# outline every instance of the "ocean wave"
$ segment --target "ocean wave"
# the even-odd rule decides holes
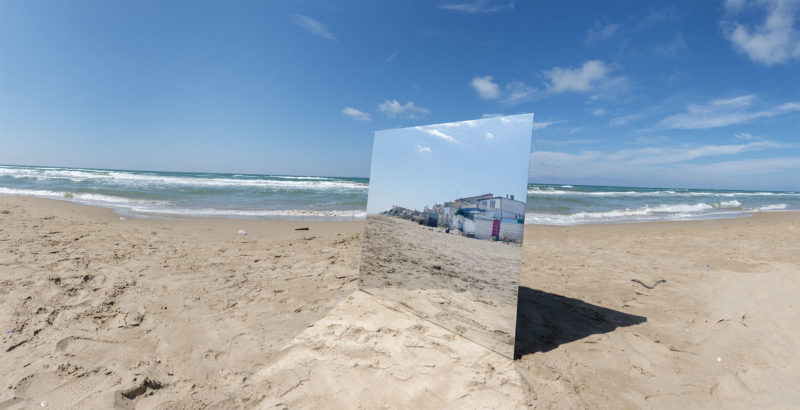
[[[628,209],[592,212],[587,211],[564,215],[560,214],[526,213],[526,224],[559,225],[572,225],[594,223],[625,222],[638,222],[668,220],[695,219],[706,217],[718,217],[742,212],[742,204],[737,200],[714,203],[677,204],[668,205],[664,204],[652,207],[648,206],[634,209]],[[778,208],[770,208],[774,210]]]
[[[773,204],[771,205],[767,205],[756,208],[755,211],[760,211],[758,212],[767,211],[773,211],[784,210],[789,206],[786,204]]]
[[[733,197],[742,196],[746,197],[751,196],[781,196],[796,197],[800,198],[800,193],[790,192],[718,192],[702,191],[694,192],[667,190],[651,191],[584,191],[562,190],[551,188],[544,188],[534,187],[527,190],[528,196],[562,196],[567,195],[601,197],[651,197],[655,196],[686,197]]]
[[[368,184],[326,177],[282,176],[270,176],[239,179],[232,175],[228,177],[200,177],[165,175],[120,171],[112,171],[81,169],[35,168],[0,167],[0,176],[4,175],[15,178],[26,178],[40,180],[68,180],[72,182],[104,182],[114,184],[144,186],[162,185],[204,187],[241,187],[306,190],[326,190],[330,189],[359,190],[368,190]]]
[[[62,200],[88,205],[108,207],[132,213],[181,216],[231,217],[250,218],[302,219],[321,219],[328,220],[347,219],[356,220],[365,218],[366,212],[362,210],[311,210],[297,209],[275,210],[246,210],[207,208],[198,209],[170,207],[174,204],[167,202],[142,199],[128,198],[92,193],[76,193],[45,190],[15,189],[0,187],[0,195],[19,196],[26,196]]]
[[[119,205],[128,204],[150,204],[154,205],[161,204],[165,204],[165,202],[145,199],[127,198],[109,195],[90,193],[76,193],[65,191],[35,190],[31,189],[16,189],[0,187],[0,195],[23,196],[27,196],[65,200],[90,204],[115,204]]]
[[[187,216],[226,217],[259,218],[311,218],[334,219],[364,219],[366,215],[366,211],[356,210],[306,210],[298,209],[276,210],[245,210],[223,209],[208,208],[202,209],[178,208],[135,208],[134,211],[147,214],[159,214],[164,215]]]

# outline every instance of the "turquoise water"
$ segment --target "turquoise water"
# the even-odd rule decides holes
[[[153,217],[204,216],[262,219],[356,220],[364,218],[369,182],[366,178],[208,173],[191,173],[0,165],[0,195],[23,195],[64,200],[89,205],[109,207],[122,215]],[[792,192],[664,188],[645,188],[530,184],[528,188],[526,223],[557,225],[697,219],[743,216],[755,212],[800,210],[800,193]]]

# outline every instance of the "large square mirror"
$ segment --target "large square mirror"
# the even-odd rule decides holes
[[[519,280],[533,121],[533,113],[380,131],[375,134],[371,167],[364,243],[359,279],[360,289],[405,307],[417,315],[508,357],[513,357]]]

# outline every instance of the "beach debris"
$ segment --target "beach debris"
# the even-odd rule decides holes
[[[302,227],[300,228],[295,228],[296,231],[302,231],[300,230],[307,231],[310,229],[307,227]]]
[[[7,334],[13,333],[14,331],[14,329],[9,329],[7,332]]]
[[[717,362],[721,362],[722,361],[721,357],[718,357],[716,358]]]
[[[242,236],[247,235],[246,231],[242,229],[241,229],[239,230],[238,231],[238,235]]]
[[[125,220],[126,222],[126,218],[124,216],[120,216],[120,220],[124,222]]]
[[[707,264],[706,267],[709,268],[710,266],[710,264]]]
[[[47,401],[42,401],[40,404],[41,407],[46,407],[47,405]]]
[[[658,280],[651,286],[649,286],[640,280],[636,279],[631,279],[632,282],[635,282],[640,284],[643,286],[648,289],[652,289],[656,287],[659,284],[663,282],[664,283],[668,282],[667,281],[662,279]]]

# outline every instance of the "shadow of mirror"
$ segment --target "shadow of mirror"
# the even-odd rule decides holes
[[[563,344],[578,340],[594,334],[608,333],[619,327],[633,326],[647,321],[646,317],[634,315],[594,305],[578,300],[521,286],[519,290],[518,309],[516,326],[515,359],[528,354],[553,350]]]

